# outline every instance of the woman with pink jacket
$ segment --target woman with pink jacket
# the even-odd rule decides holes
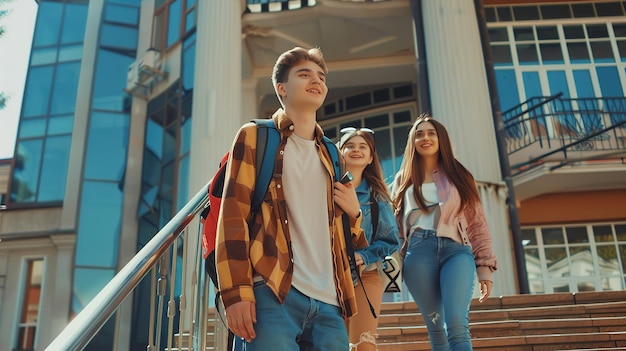
[[[425,321],[432,349],[436,351],[461,350],[472,350],[469,326],[469,310],[476,275],[480,283],[480,303],[491,294],[493,274],[497,266],[490,233],[473,175],[454,157],[449,137],[445,126],[424,113],[416,121],[410,130],[401,167],[393,183],[392,196],[403,242],[402,251],[405,255],[403,273],[405,282]]]

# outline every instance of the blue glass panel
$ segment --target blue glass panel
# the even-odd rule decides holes
[[[33,66],[49,64],[56,62],[57,56],[57,47],[48,47],[46,48],[33,49],[31,53],[31,58],[30,65]]]
[[[73,113],[75,110],[77,90],[80,73],[80,62],[72,62],[57,65],[57,72],[55,76],[54,87],[52,96],[52,100],[50,112],[52,114],[58,114]]]
[[[63,116],[54,116],[49,119],[48,128],[48,135],[61,134],[67,134],[72,132],[73,128],[73,115],[65,115]]]
[[[32,67],[29,72],[24,95],[24,100],[22,113],[24,117],[44,115],[48,113],[48,105],[50,97],[50,92],[52,84],[53,66],[48,66],[44,67]]]
[[[45,145],[43,159],[41,177],[37,202],[60,201],[64,200],[64,196],[71,143],[71,136],[60,136],[47,138]]]
[[[196,13],[195,9],[194,9],[186,15],[185,24],[185,31],[186,33],[191,31],[192,30],[196,27]]]
[[[519,92],[517,87],[517,83],[515,74],[515,70],[511,69],[498,69],[495,71],[496,79],[496,83],[500,105],[501,110],[505,111],[519,104]]]
[[[543,92],[542,92],[540,80],[538,72],[522,72],[522,76],[524,84],[524,89],[527,100],[533,97],[543,96]]]
[[[163,150],[163,161],[168,162],[172,161],[175,157],[176,153],[176,143],[177,125],[173,123],[166,131],[164,135]]]
[[[16,148],[16,154],[15,167],[12,180],[11,201],[20,203],[34,202],[39,176],[43,139],[19,141]]]
[[[136,28],[132,28],[109,24],[104,24],[101,28],[101,33],[100,44],[103,46],[113,47],[134,50],[137,48],[138,36],[138,32]]]
[[[118,183],[110,182],[104,182],[84,181],[82,192],[76,249],[76,265],[108,267],[112,268],[116,267],[118,255],[120,230],[121,226],[122,202],[123,195],[119,188]]]
[[[45,135],[47,118],[37,118],[35,119],[21,119],[18,136],[20,138],[40,137]]]
[[[186,3],[186,9],[188,9],[194,6],[195,4],[195,0],[187,0]]]
[[[182,123],[181,130],[181,143],[179,155],[183,155],[189,152],[190,150],[191,138],[191,134],[192,120],[193,119],[189,118]]]
[[[88,135],[87,150],[85,164],[85,178],[117,181],[121,181],[125,170],[129,133],[129,117],[124,114],[93,112],[91,120]]]
[[[52,45],[57,44],[61,25],[62,12],[63,8],[63,3],[46,1],[44,1],[39,4],[33,43],[33,47]]]
[[[613,66],[607,67],[597,67],[596,70],[601,91],[603,97],[619,97],[623,99],[624,95],[621,82],[619,78],[617,67]],[[613,125],[623,121],[625,119],[622,108],[620,113],[617,114],[613,113],[609,116]]]
[[[174,162],[172,162],[163,167],[161,176],[160,193],[162,194],[171,192],[173,188],[174,184],[174,174],[175,176]]]
[[[116,272],[112,269],[75,268],[74,273],[74,282],[72,296],[72,312],[75,314],[79,313],[104,287],[113,277]]]
[[[581,130],[575,116],[570,113],[573,109],[571,102],[568,100],[557,100],[552,105],[553,110],[559,114],[555,116],[555,126],[558,134],[566,134],[577,135]],[[567,79],[565,72],[560,70],[558,71],[548,71],[547,74],[551,95],[562,93],[562,98],[569,98],[570,94]]]
[[[167,41],[167,47],[171,46],[173,43],[177,42],[180,37],[181,16],[182,10],[182,1],[178,0],[174,0],[169,6],[168,28]]]
[[[180,159],[179,166],[178,175],[177,200],[177,212],[187,203],[189,194],[189,154]],[[197,189],[193,190],[196,191]]]
[[[59,62],[74,61],[81,60],[83,51],[83,46],[81,45],[70,45],[68,46],[64,46],[59,49]]]
[[[617,67],[613,66],[609,66],[607,67],[597,67],[596,69],[598,76],[598,80],[600,84],[601,93],[603,97],[625,97],[622,89],[622,85],[620,81],[618,72]]]
[[[591,42],[590,44],[593,57],[595,63],[608,63],[615,62],[615,58],[612,49],[610,41],[604,41],[602,42]]]
[[[122,6],[110,4],[106,4],[104,17],[105,21],[126,24],[134,26],[138,25],[139,19],[139,8],[136,7]]]
[[[596,96],[593,88],[590,71],[585,69],[586,70],[574,70],[573,72],[576,89],[577,96],[580,98],[587,98]]]
[[[583,42],[569,42],[567,44],[570,61],[572,63],[589,63],[591,62],[588,50],[587,43]]]
[[[122,111],[124,108],[124,102],[127,95],[123,90],[126,86],[128,67],[133,61],[133,58],[114,52],[107,50],[99,50],[97,64],[92,106],[96,109],[100,109],[116,111]]]
[[[148,118],[145,145],[146,143],[146,149],[156,156],[158,159],[162,159],[163,143],[163,130],[161,126],[156,123],[151,119]]]
[[[184,91],[188,91],[193,90],[194,78],[196,49],[195,40],[195,34],[185,40],[183,53],[182,54],[182,86]]]
[[[88,4],[74,4],[68,3],[66,6],[63,26],[61,38],[61,43],[82,43],[84,39],[88,8]]]
[[[584,70],[574,70],[573,72],[575,85],[576,85],[576,91],[578,98],[583,98],[577,100],[578,108],[586,132],[591,132],[599,129],[603,127],[602,115],[597,113],[599,107],[595,98],[596,95],[592,83],[590,70],[582,69]],[[593,98],[591,99],[584,99],[586,98]]]

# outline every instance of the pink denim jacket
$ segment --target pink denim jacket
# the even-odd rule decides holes
[[[458,190],[449,180],[442,170],[434,170],[433,177],[437,190],[440,212],[436,231],[438,237],[447,237],[471,248],[474,256],[477,269],[478,280],[493,280],[493,273],[497,268],[497,261],[493,250],[491,237],[485,213],[480,202],[458,214],[461,200]],[[400,229],[401,240],[406,240],[416,228],[412,228],[419,218],[421,211],[413,195],[412,185],[405,193],[402,203],[402,211],[397,216]],[[394,182],[395,189],[398,182]]]

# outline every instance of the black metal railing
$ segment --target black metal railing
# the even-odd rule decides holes
[[[522,162],[512,163],[511,168],[515,170],[540,161],[549,156],[559,153],[563,153],[563,158],[567,160],[567,153],[573,151],[613,151],[626,149],[626,97],[564,98],[560,93],[554,96],[542,97],[534,97],[504,112],[503,117],[505,131],[507,152],[509,157],[522,152],[525,148],[533,147],[532,155]]]

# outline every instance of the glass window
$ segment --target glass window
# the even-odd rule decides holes
[[[523,229],[521,230],[522,240],[522,244],[523,246],[532,245],[537,245],[536,234],[535,236],[535,231],[532,227],[528,229]]]
[[[26,84],[24,96],[23,110],[22,113],[23,117],[38,116],[47,114],[50,97],[50,93],[52,85],[53,67],[51,66],[46,66],[44,67],[32,67],[29,72]]]
[[[624,95],[621,84],[618,72],[617,67],[613,66],[608,66],[604,67],[596,67],[596,71],[598,75],[598,79],[600,86],[601,92],[603,97],[624,97]]]
[[[33,44],[34,47],[43,46],[55,45],[58,41],[61,24],[63,6],[63,3],[58,2],[44,1],[39,3],[38,12],[38,17],[36,21],[36,28],[35,28]]]
[[[500,21],[512,21],[513,17],[511,12],[511,8],[508,6],[505,6],[501,7],[497,7],[497,12],[499,20]]]
[[[613,26],[614,33],[616,38],[622,37],[626,37],[626,24],[622,23],[618,24],[619,23],[614,23]]]
[[[505,111],[519,104],[519,95],[515,73],[514,69],[500,69],[495,71],[496,79],[496,83],[501,110]]]
[[[34,119],[22,119],[20,122],[18,137],[23,138],[40,137],[45,135],[47,119],[45,118],[36,118]]]
[[[519,44],[516,45],[519,63],[523,65],[535,65],[539,64],[537,52],[535,44]]]
[[[560,45],[559,43],[541,43],[539,45],[542,57],[543,64],[563,64],[564,61]]]
[[[47,134],[51,135],[60,134],[68,134],[72,132],[73,128],[73,115],[64,115],[62,116],[54,116],[49,119],[48,128]]]
[[[615,225],[615,229],[616,237],[618,241],[626,241],[626,224],[622,224],[620,225]]]
[[[42,138],[35,140],[20,140],[17,145],[17,149],[14,172],[12,180],[11,199],[12,202],[34,202],[39,178],[40,164],[42,152]]]
[[[597,225],[592,227],[593,229],[593,233],[595,242],[599,243],[600,242],[613,242],[614,240],[612,229],[610,225]]]
[[[607,38],[609,37],[607,28],[605,24],[596,24],[592,25],[586,25],[587,32],[588,36],[590,39],[599,38]]]
[[[589,63],[591,62],[588,50],[587,43],[585,42],[573,42],[567,43],[567,45],[570,62],[575,64],[578,63]]]
[[[574,70],[573,72],[576,89],[577,97],[582,98],[595,97],[596,95],[593,88],[590,71],[587,69],[583,69],[581,70]]]
[[[115,269],[105,269],[83,268],[78,267],[74,269],[74,284],[72,292],[72,313],[75,314],[79,313],[104,287],[113,277],[115,273]]]
[[[554,248],[545,248],[545,251],[548,277],[552,278],[559,277],[570,277],[570,267],[569,263],[567,259],[567,255],[565,247],[556,247]]]
[[[515,20],[519,21],[524,20],[535,20],[539,19],[539,12],[537,6],[515,6],[513,7],[513,11],[515,18]]]
[[[569,249],[570,253],[571,269],[571,276],[576,277],[582,277],[595,276],[596,273],[591,252],[590,246],[574,246]]]
[[[115,113],[93,112],[90,123],[87,141],[87,147],[84,177],[90,179],[110,180],[119,182],[122,181],[125,169],[129,138],[129,118],[127,114]]]
[[[22,297],[20,319],[18,330],[17,345],[12,349],[17,350],[34,350],[40,310],[42,292],[43,270],[43,259],[36,259],[32,260],[28,260],[26,266],[26,275],[23,280],[25,284],[22,291]]]
[[[621,16],[623,15],[623,11],[620,3],[616,1],[617,2],[599,2],[595,3],[595,5],[598,16]]]
[[[556,227],[554,228],[541,228],[541,232],[543,240],[543,244],[546,245],[561,244],[565,244],[563,233],[562,229],[560,227]]]
[[[559,38],[558,30],[557,30],[556,26],[541,26],[536,28],[537,34],[537,38],[540,40],[558,40]]]
[[[538,72],[523,72],[522,76],[524,84],[524,89],[527,100],[533,97],[538,97],[544,95],[542,91],[540,80]]]
[[[550,94],[555,95],[559,93],[563,93],[563,97],[569,97],[570,95],[566,75],[564,71],[547,71],[548,79],[550,89]]]
[[[181,144],[179,156],[187,153],[190,151],[191,137],[192,120],[193,119],[189,118],[182,123],[181,128]]]
[[[595,11],[594,7],[592,3],[583,3],[581,4],[571,4],[574,17],[580,18],[581,17],[595,17]]]
[[[196,46],[195,38],[195,34],[185,40],[184,45],[182,56],[182,86],[183,90],[188,91],[193,90],[195,66]]]
[[[53,114],[59,114],[72,113],[75,111],[76,99],[78,88],[78,82],[80,74],[80,62],[72,62],[57,65],[57,72],[55,76],[50,113]]]
[[[118,111],[124,110],[124,99],[127,95],[123,90],[126,86],[128,68],[134,59],[128,56],[124,55],[109,50],[101,49],[98,52],[98,56],[92,106],[95,109]]]
[[[567,241],[569,244],[584,243],[588,243],[589,241],[587,234],[587,232],[586,227],[567,227],[566,230]]]
[[[83,41],[85,30],[87,17],[88,5],[86,4],[74,4],[68,3],[65,8],[65,13],[61,39],[61,43],[82,43]]]
[[[178,41],[181,35],[180,34],[182,7],[182,0],[174,0],[169,6],[168,27],[167,42],[166,46],[168,47]]]
[[[592,42],[590,43],[592,54],[594,58],[594,62],[599,63],[604,63],[615,62],[614,56],[612,50],[611,45],[609,41],[603,41],[601,42]]]
[[[491,47],[493,56],[494,66],[512,65],[512,57],[509,45],[492,45]]]
[[[585,35],[584,30],[582,25],[564,25],[563,28],[565,38],[570,39],[584,39]]]
[[[118,182],[106,182],[84,181],[82,191],[78,229],[79,235],[77,240],[75,264],[79,266],[91,266],[115,268],[117,264],[122,210],[122,194]]]
[[[514,28],[514,37],[516,41],[534,41],[535,39],[534,33],[532,27],[518,27]]]
[[[128,49],[133,50],[137,49],[138,37],[138,32],[136,28],[110,24],[102,24],[101,31],[100,44],[103,46]]]
[[[110,3],[105,6],[104,20],[108,22],[125,24],[133,26],[137,25],[139,21],[139,8],[137,7],[115,5]]]
[[[569,5],[541,5],[540,8],[543,19],[571,18],[571,15]]]
[[[498,27],[500,28],[492,28],[488,29],[489,38],[491,42],[504,42],[508,41],[508,33],[507,28],[503,27]]]
[[[64,197],[69,159],[71,140],[71,136],[59,136],[55,137],[49,137],[46,139],[43,158],[41,177],[37,201],[40,202],[62,201]]]
[[[59,57],[58,61],[61,62],[82,60],[83,46],[81,45],[70,45],[68,46],[64,46],[59,48]]]
[[[621,60],[621,62],[626,62],[626,40],[621,40],[616,42],[618,47],[619,53]]]
[[[47,47],[43,48],[33,49],[31,53],[31,59],[30,63],[31,67],[34,66],[54,63],[57,59],[57,47]]]
[[[145,143],[146,151],[150,152],[154,155],[160,160],[162,159],[163,147],[163,136],[164,132],[161,126],[156,123],[151,119],[148,119],[146,129],[146,139]]]

